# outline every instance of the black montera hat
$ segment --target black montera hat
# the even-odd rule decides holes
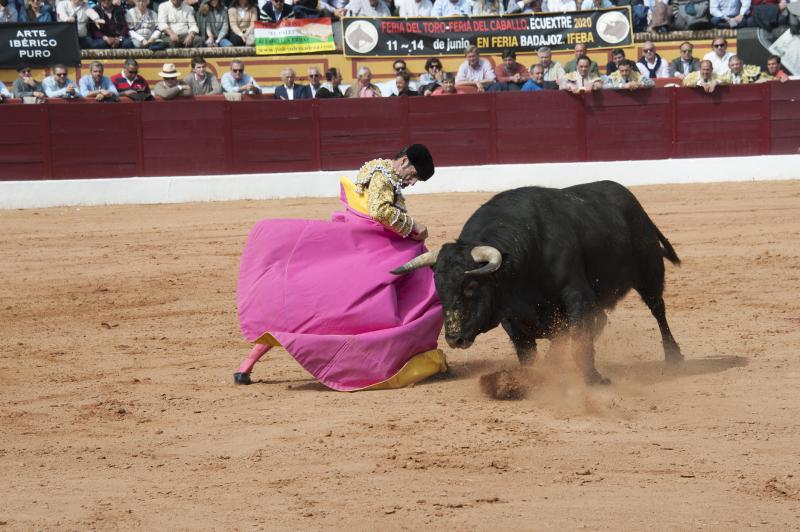
[[[432,157],[427,147],[421,144],[412,144],[406,148],[406,156],[408,157],[409,161],[415,168],[419,177],[419,179],[424,181],[430,178],[433,174],[435,169]]]

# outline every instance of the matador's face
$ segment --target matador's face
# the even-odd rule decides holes
[[[407,156],[404,156],[394,161],[394,168],[400,177],[403,188],[414,185],[419,179],[416,168],[414,166],[409,160]]]

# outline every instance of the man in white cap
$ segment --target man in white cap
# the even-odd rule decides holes
[[[191,87],[183,82],[179,81],[179,73],[173,63],[164,63],[162,70],[159,74],[163,79],[156,84],[153,90],[153,94],[158,97],[165,100],[170,100],[179,97],[189,97],[193,96]]]

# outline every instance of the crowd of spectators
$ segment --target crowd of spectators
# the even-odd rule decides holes
[[[292,67],[282,68],[281,84],[271,90],[274,99],[291,100],[322,98],[371,98],[389,96],[439,96],[478,92],[560,90],[578,93],[604,89],[619,90],[634,90],[654,87],[659,78],[712,92],[718,85],[736,85],[772,81],[785,82],[789,79],[778,56],[770,55],[764,68],[744,64],[739,57],[727,51],[727,40],[713,39],[713,49],[700,60],[694,57],[692,43],[682,42],[679,57],[670,62],[663,60],[656,51],[656,45],[648,41],[642,45],[643,56],[636,61],[626,58],[624,49],[613,49],[604,76],[598,73],[595,62],[585,55],[585,47],[576,45],[574,57],[563,66],[552,60],[552,51],[545,47],[538,49],[537,62],[529,67],[517,62],[515,50],[503,50],[501,60],[495,67],[472,45],[465,50],[465,59],[456,73],[444,72],[441,60],[435,57],[427,59],[422,75],[413,76],[403,58],[393,61],[394,79],[381,85],[374,82],[369,67],[361,66],[354,81],[343,90],[341,73],[334,67],[322,74],[318,67],[309,67],[307,74],[308,86],[297,83],[297,74]],[[65,65],[53,65],[51,74],[40,82],[33,79],[30,66],[21,65],[11,91],[0,81],[0,102],[12,98],[25,98],[31,103],[53,98],[73,99],[90,98],[99,101],[113,102],[123,98],[139,101],[157,98],[166,100],[221,93],[233,100],[266,92],[245,70],[245,63],[237,58],[230,62],[229,70],[219,80],[208,70],[206,60],[196,55],[191,61],[191,72],[182,74],[173,63],[165,63],[159,75],[163,79],[152,88],[140,74],[138,62],[132,58],[126,59],[121,72],[106,78],[103,63],[94,60],[89,66],[89,73],[76,82],[70,79]]]
[[[120,48],[146,48],[154,50],[169,48],[245,46],[254,45],[254,21],[277,22],[289,18],[308,18],[352,16],[377,17],[397,16],[405,17],[480,16],[543,12],[558,12],[600,9],[616,6],[631,6],[635,31],[668,31],[675,29],[737,28],[751,26],[769,30],[789,23],[790,12],[795,10],[791,3],[799,0],[151,0],[127,0],[0,0],[0,22],[71,22],[76,24],[81,48],[93,49]],[[590,68],[596,73],[596,64]]]

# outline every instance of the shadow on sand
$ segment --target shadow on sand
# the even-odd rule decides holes
[[[681,378],[722,372],[734,368],[747,366],[749,362],[745,356],[717,356],[702,358],[689,358],[678,364],[668,364],[661,360],[652,360],[630,363],[619,363],[599,364],[598,369],[604,375],[610,378],[612,382],[627,381],[643,384],[653,384]],[[416,384],[415,386],[434,385],[441,382],[467,380],[474,378],[489,372],[504,370],[515,370],[519,368],[514,358],[505,362],[483,359],[473,359],[468,361],[451,364],[447,372],[430,377]],[[332,390],[314,379],[254,379],[251,385],[285,385],[290,390],[319,392]],[[531,369],[536,373],[544,372],[553,375],[553,373],[578,373],[571,361],[560,360],[554,364],[546,359],[537,361]]]
[[[251,385],[278,385],[285,384],[287,389],[300,390],[329,391],[333,391],[331,389],[325,386],[314,379],[310,378],[305,379],[299,378],[301,379],[253,379]]]
[[[718,373],[734,368],[747,366],[749,362],[746,357],[738,356],[717,356],[697,359],[690,358],[676,364],[668,364],[663,361],[644,361],[635,363],[617,364],[604,364],[598,369],[613,380],[625,380],[645,384],[653,384],[681,378],[707,374]]]

